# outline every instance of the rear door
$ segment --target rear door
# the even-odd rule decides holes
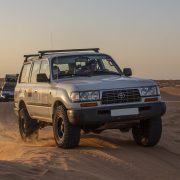
[[[24,100],[25,103],[28,109],[28,103],[30,99],[29,95],[28,94],[28,90],[30,86],[29,82],[29,78],[31,67],[31,63],[28,63],[24,64],[22,69],[18,84],[16,87],[15,92],[15,101],[16,107],[19,100]],[[29,108],[28,111],[29,113]]]

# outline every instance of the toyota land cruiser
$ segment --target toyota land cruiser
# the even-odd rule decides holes
[[[86,133],[90,132],[99,133],[107,129],[118,129],[123,132],[127,132],[132,129],[132,133],[135,141],[138,145],[145,146],[154,146],[159,142],[162,130],[162,123],[161,116],[165,114],[166,106],[161,100],[159,88],[153,80],[148,80],[132,78],[132,72],[130,68],[126,68],[122,71],[115,61],[109,55],[99,52],[98,48],[90,49],[79,49],[63,50],[39,51],[38,54],[26,55],[24,62],[15,91],[15,110],[19,117],[19,129],[21,137],[25,141],[32,138],[38,138],[38,133],[39,129],[49,126],[53,127],[54,138],[58,147],[67,148],[73,148],[79,145],[81,129]]]

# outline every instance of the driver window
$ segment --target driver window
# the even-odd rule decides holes
[[[102,60],[105,70],[114,72],[118,72],[118,71],[114,65],[114,64],[111,59],[103,59],[103,62]]]

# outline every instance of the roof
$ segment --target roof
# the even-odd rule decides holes
[[[33,61],[41,59],[46,58],[50,60],[56,57],[61,57],[78,56],[90,56],[94,55],[95,56],[104,55],[106,54],[99,53],[99,48],[92,48],[90,49],[78,49],[62,50],[57,50],[43,51],[39,51],[38,54],[24,55],[25,59],[25,61],[23,62]]]
[[[49,59],[51,59],[55,57],[61,57],[76,56],[82,56],[87,55],[85,56],[94,55],[104,55],[102,53],[92,52],[85,52],[87,53],[83,52],[74,52],[72,53],[59,53],[46,55],[42,56],[45,57]]]

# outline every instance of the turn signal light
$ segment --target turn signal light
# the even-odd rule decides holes
[[[147,98],[143,101],[146,102],[156,102],[160,100],[157,98]]]

